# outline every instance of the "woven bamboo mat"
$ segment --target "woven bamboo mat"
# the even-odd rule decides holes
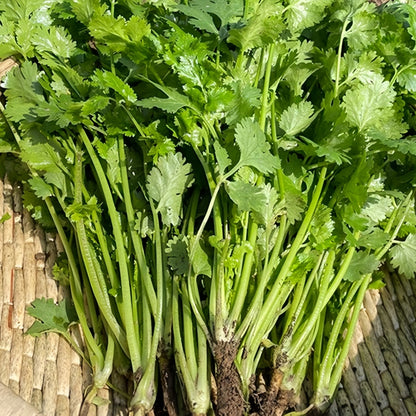
[[[35,338],[23,334],[33,324],[33,319],[24,311],[35,298],[53,298],[56,302],[68,295],[67,288],[59,286],[52,276],[52,267],[60,248],[59,243],[52,234],[45,233],[35,224],[28,213],[22,207],[20,188],[12,186],[7,180],[0,182],[0,219],[7,213],[11,218],[0,225],[0,382],[33,406],[45,416],[80,416],[109,416],[126,414],[126,403],[119,397],[113,398],[109,390],[104,388],[99,395],[110,403],[99,406],[82,407],[84,393],[90,382],[90,372],[88,367],[83,365],[78,355],[72,350],[67,342],[56,334],[51,333]]]
[[[64,340],[55,334],[49,334],[35,338],[23,334],[34,321],[24,310],[35,298],[44,297],[59,300],[68,295],[67,289],[59,286],[52,276],[52,267],[61,247],[53,235],[43,232],[32,220],[22,206],[20,188],[12,186],[7,180],[0,182],[0,218],[8,213],[11,218],[0,225],[0,381],[45,416],[120,416],[126,414],[126,404],[121,397],[113,396],[109,390],[103,389],[99,395],[109,402],[99,406],[83,407],[83,396],[90,381],[90,371]],[[367,293],[339,391],[328,413],[331,416],[416,416],[416,282],[403,279],[392,272],[386,275],[386,287],[380,290],[372,290]],[[122,388],[123,379],[116,379],[117,384]],[[3,398],[0,391],[0,407]],[[14,416],[18,413],[8,413]]]
[[[416,281],[403,278],[399,276],[393,271],[385,275],[386,287],[380,290],[371,290],[367,292],[361,312],[359,321],[350,350],[341,385],[334,403],[329,412],[331,416],[342,415],[373,416],[416,416],[416,320],[415,316],[416,306]]]

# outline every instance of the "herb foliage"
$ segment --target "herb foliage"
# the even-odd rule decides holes
[[[237,415],[257,411],[267,416],[273,409],[290,410],[306,376],[312,380],[314,394],[307,409],[325,409],[336,390],[366,289],[379,285],[380,267],[388,260],[410,279],[416,273],[416,218],[414,213],[416,66],[416,9],[413,2],[392,2],[380,8],[363,0],[252,0],[205,0],[140,2],[133,0],[12,0],[0,6],[0,59],[12,56],[20,63],[2,82],[0,156],[8,173],[25,182],[25,204],[42,226],[55,228],[62,241],[67,259],[59,269],[61,277],[66,272],[78,321],[85,335],[86,359],[92,366],[94,382],[88,400],[107,382],[113,368],[133,374],[135,387],[130,406],[138,416],[150,412],[155,405],[159,373],[175,378],[170,366],[174,361],[182,395],[173,396],[165,377],[161,377],[171,415],[185,408],[193,414]],[[51,330],[66,333],[74,317],[65,304],[54,305],[48,300],[37,300],[30,312],[39,319],[29,332],[33,334]],[[258,375],[266,379],[266,393],[255,392]],[[211,373],[217,384],[217,397],[211,397]]]

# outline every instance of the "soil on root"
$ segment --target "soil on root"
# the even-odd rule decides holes
[[[282,390],[276,395],[270,395],[267,393],[262,397],[260,397],[259,416],[282,416],[285,412],[293,407],[293,402],[294,396],[293,391],[288,391]]]
[[[254,388],[251,394],[252,410],[256,411],[253,414],[260,416],[280,416],[293,407],[295,396],[293,391],[281,390],[281,385],[284,374],[278,367],[270,370],[268,375],[267,390],[261,389],[264,391],[260,392]]]
[[[169,349],[164,348],[162,347],[159,361],[160,375],[160,379],[162,388],[162,392],[164,408],[162,409],[158,409],[160,413],[158,414],[162,415],[161,411],[166,411],[169,416],[175,416],[179,415],[177,407],[177,394],[175,390],[175,364]],[[159,403],[163,402],[159,399]]]
[[[246,405],[241,388],[241,380],[235,365],[234,362],[237,350],[236,344],[232,342],[217,342],[214,347],[213,352],[216,365],[216,373],[217,395],[216,412],[217,416],[243,416],[246,411]]]

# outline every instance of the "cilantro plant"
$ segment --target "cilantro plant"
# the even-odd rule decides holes
[[[41,225],[57,230],[67,257],[55,270],[70,286],[74,308],[85,339],[85,358],[91,366],[94,384],[86,400],[93,400],[97,390],[107,384],[113,369],[131,377],[134,387],[130,405],[136,415],[149,414],[155,406],[159,386],[169,415],[299,414],[325,410],[336,392],[366,289],[382,285],[382,266],[387,260],[410,279],[415,275],[416,221],[414,209],[416,61],[416,9],[412,2],[392,2],[380,8],[363,0],[253,0],[205,0],[140,2],[133,0],[14,0],[0,7],[0,59],[12,56],[20,63],[3,79],[0,127],[0,152],[6,170],[25,183],[24,202]],[[68,332],[75,319],[67,304],[55,305],[48,300],[37,300],[30,312],[39,319],[29,332],[59,331],[71,342]],[[306,409],[295,408],[305,377],[313,384],[313,394]]]

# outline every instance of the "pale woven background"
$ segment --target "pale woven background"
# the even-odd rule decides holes
[[[24,312],[26,308],[35,298],[44,297],[59,300],[68,295],[67,289],[61,287],[53,280],[51,270],[60,248],[53,235],[44,233],[40,227],[36,226],[22,206],[20,189],[6,182],[0,182],[0,218],[7,212],[12,218],[0,225],[0,381],[46,416],[85,416],[110,416],[127,414],[124,400],[118,396],[113,398],[108,390],[101,391],[99,395],[111,402],[101,406],[82,407],[83,394],[89,383],[90,368],[82,365],[80,358],[63,339],[53,333],[36,338],[23,334],[34,320]],[[416,416],[416,317],[416,282],[403,279],[394,274],[386,275],[387,286],[379,291],[374,290],[367,292],[364,305],[338,395],[329,412],[330,416],[367,416]],[[119,378],[114,382],[123,388],[124,381]],[[2,403],[0,398],[0,416]]]
[[[0,218],[7,212],[11,218],[0,225],[0,381],[25,400],[33,405],[46,416],[77,416],[81,413],[89,416],[122,415],[126,406],[124,402],[119,398],[106,405],[81,410],[83,394],[90,381],[90,371],[88,366],[83,365],[79,357],[64,339],[55,334],[51,333],[36,338],[23,334],[31,326],[33,319],[24,311],[35,298],[52,298],[57,301],[68,295],[67,289],[59,286],[52,276],[52,268],[59,250],[53,235],[44,233],[40,227],[36,226],[27,211],[22,208],[20,189],[6,182],[0,182]],[[105,399],[112,399],[109,391],[104,389],[99,394]],[[0,396],[0,416],[2,415]],[[123,380],[116,380],[119,385]]]

